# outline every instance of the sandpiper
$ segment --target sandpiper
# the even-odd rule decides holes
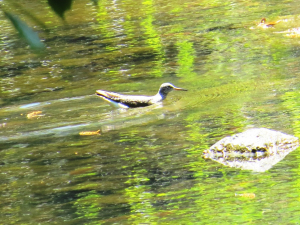
[[[170,83],[163,83],[160,87],[158,92],[156,95],[152,96],[148,96],[128,95],[124,95],[112,92],[102,90],[98,90],[97,89],[96,94],[103,99],[116,105],[123,108],[128,108],[143,107],[158,103],[164,100],[170,91],[174,90],[187,91],[186,89],[180,88],[177,87]]]

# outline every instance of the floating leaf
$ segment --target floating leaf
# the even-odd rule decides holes
[[[79,133],[79,135],[83,136],[94,135],[100,135],[100,130],[96,130],[98,131],[84,131]]]
[[[69,10],[71,9],[72,1],[74,0],[48,0],[48,3],[49,5],[55,13],[63,19],[64,19],[64,15],[65,11]]]
[[[255,193],[245,193],[239,194],[235,193],[235,197],[236,196],[247,198],[255,198],[256,194],[255,196]]]
[[[27,113],[27,118],[30,119],[40,117],[45,115],[42,115],[42,111],[34,111],[32,112],[28,114]]]
[[[273,27],[278,23],[282,21],[280,20],[274,22],[271,22],[267,23],[266,20],[266,18],[262,18],[261,21],[257,26],[260,27],[264,28],[264,29]]]
[[[44,45],[40,40],[37,33],[33,31],[30,27],[17,16],[8,12],[5,12],[6,17],[11,21],[14,26],[21,36],[22,37],[27,41],[31,48],[39,50],[44,49],[45,47]]]

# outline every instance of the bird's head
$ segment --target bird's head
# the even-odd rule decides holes
[[[165,96],[170,92],[173,90],[186,91],[188,90],[181,88],[177,87],[170,83],[164,83],[160,86],[159,93],[160,95]]]

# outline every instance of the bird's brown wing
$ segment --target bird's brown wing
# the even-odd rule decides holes
[[[150,102],[151,98],[152,97],[147,96],[143,96],[125,95],[119,94],[114,92],[110,92],[101,90],[97,90],[96,93],[99,96],[109,101],[113,101],[117,103],[120,103],[126,106],[131,107],[142,107],[147,106],[152,104]]]
[[[105,91],[101,90],[97,90],[96,93],[98,96],[106,98],[112,100],[116,102],[121,102],[122,96],[123,95],[117,94],[119,93]]]
[[[151,97],[147,96],[138,96],[124,95],[122,99],[120,99],[120,102],[125,105],[132,108],[135,107],[142,107],[151,105],[151,101],[150,103]]]

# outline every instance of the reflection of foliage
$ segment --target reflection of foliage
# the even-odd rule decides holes
[[[154,24],[155,19],[153,15],[155,8],[153,7],[154,1],[150,0],[144,0],[142,4],[142,6],[141,11],[145,14],[145,18],[142,20],[141,25],[144,30],[146,38],[147,37],[145,41],[149,47],[153,48],[154,51],[156,56],[154,57],[156,58],[152,73],[157,77],[161,77],[163,72],[163,63],[165,59],[164,54],[161,37],[160,37]]]
[[[282,99],[284,100],[284,106],[289,109],[290,114],[291,112],[293,122],[292,125],[294,133],[297,137],[300,137],[300,121],[299,123],[300,115],[300,105],[299,103],[300,95],[298,91],[294,92],[287,92],[283,95]]]
[[[177,44],[179,50],[178,59],[178,63],[180,66],[178,70],[178,76],[181,76],[186,78],[189,77],[195,77],[196,75],[193,71],[193,67],[195,56],[195,52],[196,52],[193,46],[193,43],[188,41],[185,39],[186,40],[182,40],[179,42]]]
[[[63,19],[64,19],[64,15],[65,11],[69,10],[71,9],[72,1],[73,0],[62,0],[64,1],[58,0],[48,0],[48,3],[55,13],[61,17]]]
[[[150,187],[142,184],[149,179],[145,176],[147,176],[147,170],[142,169],[138,171],[134,171],[135,173],[127,183],[135,184],[127,188],[125,194],[128,199],[130,205],[131,211],[130,220],[132,224],[138,224],[147,222],[151,222],[155,217],[154,212],[155,210],[152,204],[153,195],[155,195],[150,191]]]
[[[94,220],[98,217],[99,212],[101,208],[100,206],[99,199],[101,197],[99,194],[98,195],[94,189],[93,191],[86,192],[82,193],[81,193],[77,196],[80,197],[74,204],[77,209],[77,213],[81,219]],[[94,221],[94,223],[86,223],[89,224],[100,224]]]
[[[4,12],[6,16],[12,23],[16,30],[19,32],[20,36],[26,40],[32,49],[41,50],[45,48],[44,44],[41,41],[38,36],[36,32],[35,32],[23,21],[17,16],[9,12]],[[72,1],[74,0],[66,0],[62,1],[58,0],[48,0],[49,5],[55,13],[63,19],[64,19],[64,15],[65,11],[71,9]],[[31,19],[34,19],[39,25],[44,24],[39,21],[30,13],[26,12],[27,16],[31,17]],[[19,7],[23,8],[18,4],[12,2],[11,4],[15,7]]]

